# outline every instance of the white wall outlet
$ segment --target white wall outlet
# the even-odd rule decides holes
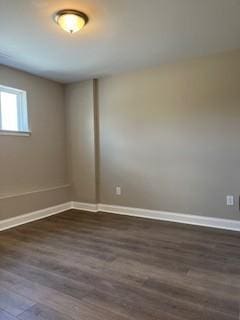
[[[122,192],[121,188],[122,187],[118,186],[116,188],[116,194],[117,196],[121,196]]]
[[[226,202],[227,206],[234,206],[235,200],[233,195],[227,195],[226,198]]]

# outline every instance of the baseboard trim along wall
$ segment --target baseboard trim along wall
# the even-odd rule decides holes
[[[8,229],[37,220],[41,219],[72,209],[93,212],[104,212],[122,215],[132,216],[151,219],[186,224],[215,228],[236,231],[240,231],[240,221],[217,218],[186,214],[144,209],[120,206],[103,204],[96,204],[76,202],[73,201],[62,204],[19,216],[12,218],[0,221],[0,231]]]
[[[217,218],[186,214],[169,212],[165,211],[161,211],[128,207],[112,205],[102,204],[91,204],[75,202],[72,202],[72,207],[73,209],[89,211],[94,212],[104,212],[117,214],[122,215],[132,216],[151,219],[165,221],[194,225],[229,230],[240,231],[240,221],[234,220]]]
[[[71,208],[73,209],[85,211],[96,212],[100,211],[98,209],[98,204],[85,203],[79,202],[73,202],[75,201],[71,202]]]
[[[152,210],[136,208],[119,206],[112,205],[98,204],[98,211],[131,216],[146,218],[164,221],[174,222],[178,223],[194,225],[222,229],[236,231],[240,231],[240,221],[227,219],[216,218],[203,216],[178,213],[163,211]]]
[[[72,204],[73,203],[70,202],[66,203],[54,206],[44,209],[39,210],[29,213],[0,221],[0,231],[2,231],[21,225],[38,220],[57,214],[63,212],[72,208]]]

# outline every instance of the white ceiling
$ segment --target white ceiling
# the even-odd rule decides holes
[[[19,68],[45,77],[63,82],[69,82],[107,75],[128,70],[157,65],[168,62],[240,48],[240,0],[68,0],[0,0],[0,63]],[[71,35],[61,30],[52,20],[52,13],[65,8],[82,10],[89,15],[90,22],[81,32]]]

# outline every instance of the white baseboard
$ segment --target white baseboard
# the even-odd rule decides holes
[[[94,212],[98,212],[98,204],[85,203],[72,201],[71,204],[71,208],[74,209],[78,210]]]
[[[40,210],[30,213],[0,221],[0,231],[8,229],[24,224],[50,216],[72,209],[93,212],[104,212],[123,215],[139,217],[158,220],[181,223],[186,224],[202,226],[227,230],[240,231],[240,221],[217,218],[186,214],[144,209],[120,206],[112,205],[100,204],[82,203],[72,201],[74,202],[69,202],[55,206]]]
[[[50,216],[63,212],[72,208],[72,204],[71,202],[67,202],[67,203],[62,204],[51,207],[44,209],[36,211],[26,214],[11,218],[0,221],[0,231],[1,231],[15,227],[24,224],[37,220]]]
[[[227,219],[216,218],[203,216],[169,212],[144,209],[128,207],[118,206],[112,205],[98,204],[98,211],[106,212],[111,213],[123,215],[133,216],[152,219],[180,223],[193,225],[202,226],[227,230],[240,231],[240,221]]]

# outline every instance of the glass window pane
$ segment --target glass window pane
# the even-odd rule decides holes
[[[18,129],[18,114],[17,99],[17,95],[15,94],[5,92],[1,92],[1,126],[2,130],[6,130],[17,131]]]

